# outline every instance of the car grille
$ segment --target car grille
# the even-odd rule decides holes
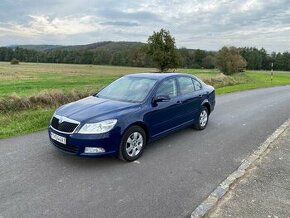
[[[59,124],[59,119],[57,117],[53,117],[51,123],[51,125],[53,128],[62,132],[68,133],[72,133],[76,128],[79,124],[75,123],[71,123],[71,122],[64,121],[60,123]]]
[[[61,150],[72,154],[77,154],[79,150],[80,149],[76,146],[70,145],[66,145],[56,141],[52,139],[51,140],[52,142],[54,146],[55,146]]]

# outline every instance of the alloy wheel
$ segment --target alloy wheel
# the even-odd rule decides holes
[[[130,157],[134,157],[138,155],[141,151],[144,143],[144,140],[142,134],[138,132],[133,132],[128,138],[126,142],[126,152]]]
[[[202,110],[202,112],[200,114],[199,123],[200,121],[200,126],[203,127],[207,124],[208,118],[208,114],[206,110]]]

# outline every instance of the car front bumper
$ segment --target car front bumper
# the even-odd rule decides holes
[[[121,135],[117,128],[107,133],[101,134],[77,134],[79,133],[66,134],[55,130],[49,126],[48,131],[50,142],[59,150],[65,153],[78,156],[96,157],[99,156],[117,156],[121,139]],[[105,150],[104,152],[96,153],[85,153],[85,147],[96,147],[101,148]],[[58,136],[65,137],[66,143],[64,144],[55,140],[51,138],[51,133],[57,134]]]

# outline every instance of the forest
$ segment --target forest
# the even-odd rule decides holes
[[[22,46],[0,47],[0,61],[10,61],[15,58],[21,62],[58,63],[83,64],[104,65],[132,66],[137,67],[155,67],[155,65],[144,49],[146,43],[136,42],[116,42],[109,41],[105,42],[100,42],[86,45],[66,46]],[[238,48],[240,55],[247,61],[247,69],[252,70],[270,70],[272,62],[273,64],[274,70],[290,71],[290,52],[276,52],[268,53],[264,48],[246,47],[242,48]],[[198,69],[203,68],[210,69],[216,67],[216,56],[218,51],[209,51],[198,49],[179,48],[178,51],[181,58],[180,68],[194,68]]]

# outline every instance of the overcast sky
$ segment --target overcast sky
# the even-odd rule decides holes
[[[216,50],[224,45],[264,47],[269,51],[290,51],[290,0],[192,0],[151,0],[147,1],[111,0],[51,0],[47,1],[41,0],[1,0],[0,11],[0,46],[16,44],[59,44],[63,45],[86,44],[101,41],[139,41],[146,42],[149,35],[161,28],[168,29],[176,39],[177,47],[197,48],[209,50]]]

